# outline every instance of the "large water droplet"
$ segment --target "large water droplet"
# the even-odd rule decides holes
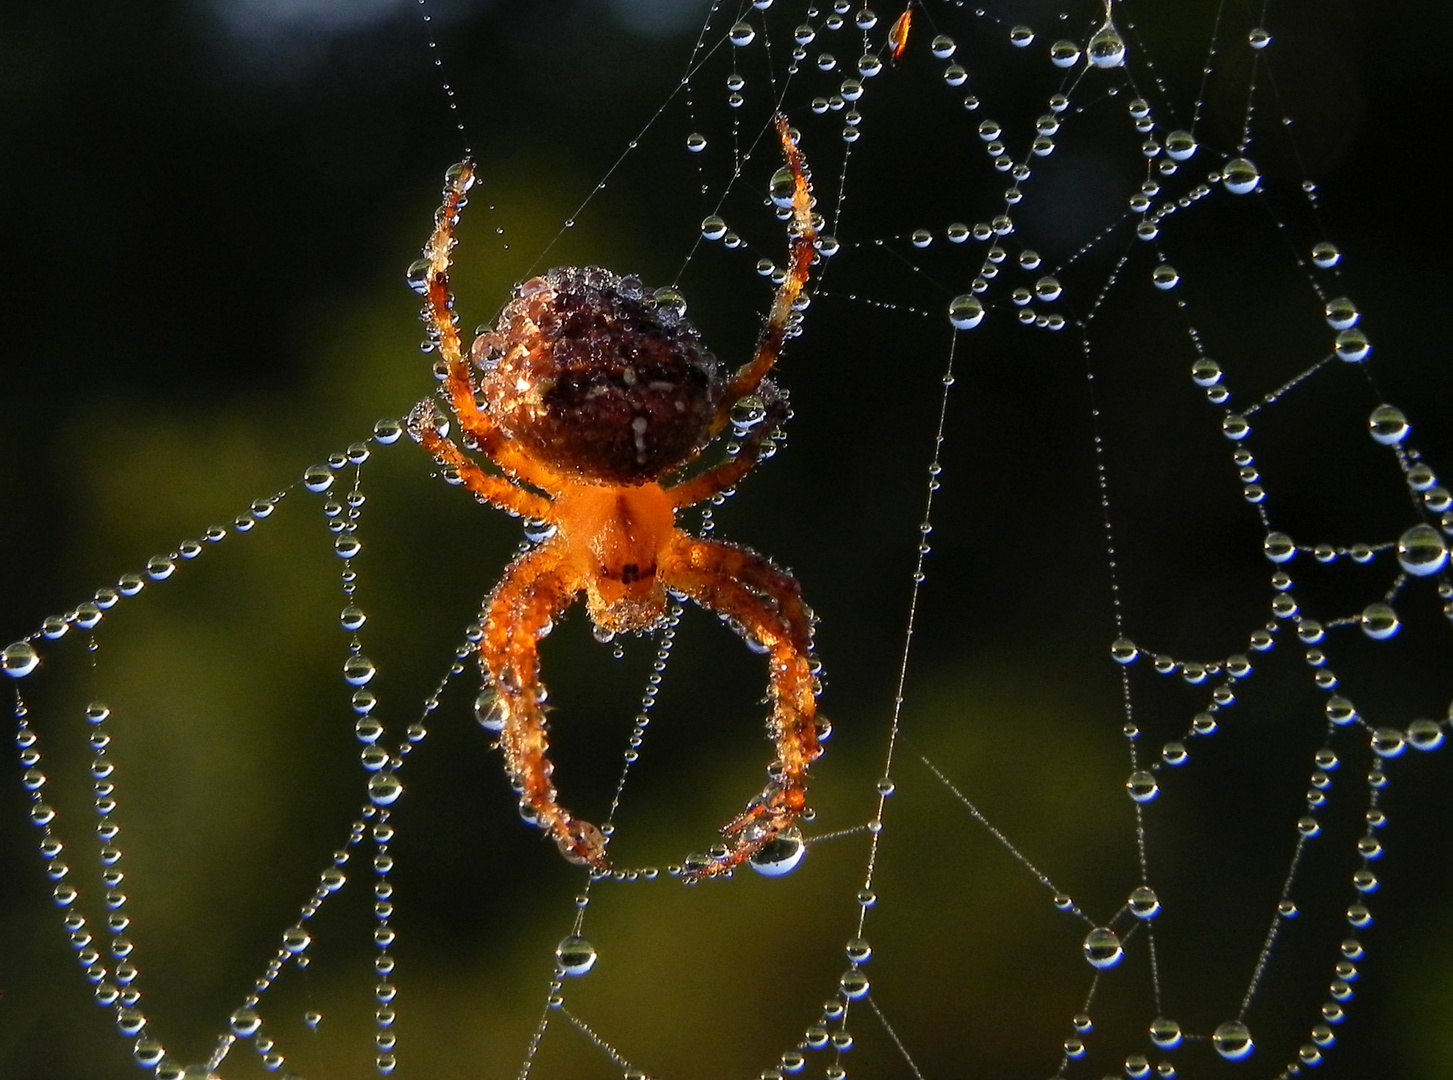
[[[1403,412],[1392,405],[1383,404],[1376,407],[1369,416],[1369,431],[1374,440],[1385,445],[1394,445],[1403,441],[1408,433],[1410,426]]]
[[[975,295],[963,294],[953,299],[949,306],[949,320],[956,329],[965,330],[978,326],[984,318],[984,308],[982,303]]]
[[[801,861],[805,853],[805,845],[797,829],[787,829],[780,833],[751,856],[748,861],[753,870],[765,876],[782,876],[794,870]]]
[[[6,646],[0,653],[0,670],[12,678],[22,678],[33,672],[39,664],[39,655],[29,641],[18,641]]]
[[[597,953],[593,945],[584,937],[572,934],[562,939],[555,949],[556,960],[560,968],[566,975],[573,976],[583,975],[591,970],[597,959]]]
[[[1082,947],[1086,960],[1097,969],[1105,969],[1116,966],[1124,956],[1119,938],[1111,929],[1099,927],[1090,931],[1084,939]]]
[[[1247,1025],[1240,1021],[1228,1021],[1217,1027],[1212,1035],[1212,1042],[1217,1052],[1225,1059],[1235,1061],[1245,1059],[1255,1047]]]
[[[1446,547],[1438,531],[1428,524],[1419,524],[1405,531],[1398,540],[1397,549],[1398,561],[1408,573],[1418,576],[1427,576],[1438,573],[1446,565],[1448,556]]]
[[[1222,180],[1226,189],[1234,194],[1247,194],[1256,189],[1259,183],[1259,172],[1254,163],[1245,158],[1237,158],[1228,162],[1222,170]]]
[[[1086,53],[1090,63],[1095,67],[1108,69],[1123,66],[1127,51],[1124,41],[1111,21],[1107,18],[1103,25],[1090,39],[1086,47]]]

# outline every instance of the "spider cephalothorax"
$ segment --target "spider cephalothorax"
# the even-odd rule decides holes
[[[789,260],[753,357],[727,377],[668,290],[649,293],[638,280],[595,268],[558,268],[519,285],[494,326],[477,337],[468,352],[481,374],[478,384],[462,351],[447,279],[453,230],[474,176],[469,161],[450,168],[434,233],[409,278],[426,297],[425,315],[443,357],[444,394],[470,449],[488,458],[500,472],[486,471],[446,436],[433,401],[422,402],[409,419],[410,432],[460,481],[486,502],[554,527],[554,534],[516,559],[485,603],[479,654],[493,702],[482,710],[485,725],[496,731],[525,817],[550,833],[567,858],[603,872],[608,866],[603,833],[559,804],[551,774],[536,642],[581,593],[594,625],[608,633],[646,630],[662,622],[668,589],[725,618],[768,654],[772,712],[767,725],[777,751],[766,786],[722,832],[731,843],[687,860],[684,873],[690,881],[728,871],[748,859],[765,872],[781,872],[802,850],[794,826],[806,809],[806,769],[820,753],[816,711],[817,675],[811,652],[812,616],[793,577],[749,549],[692,536],[676,527],[675,512],[732,488],[755,465],[786,415],[786,405],[766,378],[785,341],[794,306],[808,278],[816,233],[805,167],[784,119],[776,123],[791,179]],[[668,487],[661,482],[694,459],[743,407],[749,415],[733,457]]]
[[[703,346],[695,329],[668,297],[660,300],[634,277],[621,277],[601,268],[555,268],[516,287],[516,296],[503,310],[494,328],[476,337],[470,354],[484,373],[480,388],[501,431],[544,464],[583,479],[618,485],[642,483],[686,462],[707,443],[722,389],[721,364]]]

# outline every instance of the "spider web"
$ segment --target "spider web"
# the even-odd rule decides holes
[[[1443,1074],[1447,985],[1447,753],[1422,753],[1445,734],[1450,696],[1446,491],[1449,379],[1412,306],[1437,292],[1413,169],[1392,179],[1387,158],[1427,139],[1393,63],[1408,29],[1227,4],[1164,11],[1085,5],[917,5],[902,61],[884,51],[896,9],[778,3],[715,7],[682,39],[630,35],[601,10],[549,27],[528,7],[479,18],[441,7],[429,32],[457,65],[455,92],[485,177],[466,214],[455,285],[465,322],[488,320],[511,282],[547,265],[599,263],[680,288],[707,340],[730,363],[750,349],[785,239],[764,198],[778,161],[767,120],[781,106],[801,133],[833,252],[779,372],[795,410],[786,446],[704,525],[794,567],[817,614],[833,737],[815,773],[809,855],[794,874],[681,887],[669,871],[761,784],[760,658],[690,605],[667,635],[601,647],[576,613],[544,650],[565,804],[611,821],[619,877],[591,883],[515,820],[514,798],[470,713],[479,686],[467,628],[521,533],[450,489],[386,422],[428,391],[428,358],[409,359],[410,295],[397,284],[437,200],[438,145],[360,115],[437,115],[437,84],[399,74],[398,24],[351,40],[375,84],[361,90],[344,63],[294,48],[288,65],[171,59],[146,86],[245,84],[250,109],[303,112],[272,154],[239,154],[247,124],[226,112],[146,112],[148,140],[57,224],[47,206],[63,146],[25,126],[48,186],[35,199],[31,306],[48,346],[18,344],[7,461],[59,442],[57,459],[11,481],[15,624],[44,662],[16,683],[23,782],[9,786],[0,1058],[16,1076],[126,1076],[133,1058],[165,1075],[410,1075],[791,1075],[1042,1076]],[[239,231],[268,258],[253,271],[208,221],[262,189],[291,193]],[[101,121],[68,120],[99,161],[121,144],[123,105],[104,102]],[[114,215],[151,186],[173,198],[145,228]],[[588,974],[559,976],[557,946],[577,934],[594,946]],[[84,55],[107,26],[34,27]],[[35,51],[44,104],[76,110]],[[150,292],[121,292],[108,277],[120,261]],[[1157,1018],[1177,1022],[1179,1046],[1151,1040]],[[46,414],[61,395],[77,410],[58,430]],[[254,322],[252,306],[290,311],[292,323]],[[283,373],[306,350],[316,375]],[[83,376],[61,383],[50,354]]]

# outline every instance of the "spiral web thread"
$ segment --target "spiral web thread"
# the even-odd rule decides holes
[[[747,951],[759,981],[709,1012],[710,1028],[748,1026],[754,1037],[717,1046],[699,1072],[740,1076],[942,1075],[967,1063],[1048,1077],[1331,1074],[1373,952],[1393,780],[1446,740],[1453,496],[1417,449],[1409,414],[1379,389],[1375,357],[1280,95],[1275,11],[1221,5],[1141,27],[1133,4],[1080,4],[1026,24],[995,8],[913,2],[903,55],[895,61],[890,36],[900,10],[778,3],[712,6],[677,87],[568,224],[587,215],[639,146],[674,141],[705,214],[682,271],[713,261],[771,280],[781,236],[762,224],[762,183],[775,167],[768,120],[780,108],[800,132],[824,226],[803,337],[789,344],[790,385],[833,378],[832,365],[882,362],[823,350],[814,335],[884,326],[913,346],[918,367],[892,375],[939,385],[913,426],[929,452],[890,703],[865,721],[880,738],[867,796],[842,799],[807,828],[808,861],[764,892],[738,877],[689,891],[692,929],[662,946],[679,957],[722,946]],[[376,720],[367,577],[358,570],[371,459],[400,438],[398,421],[382,420],[372,434],[196,541],[184,541],[4,651],[14,688],[21,775],[63,926],[86,979],[138,1064],[164,1078],[247,1075],[246,1043],[264,1074],[331,1075],[326,1010],[271,1007],[276,983],[311,983],[315,938],[354,933],[322,918],[353,877],[370,881],[368,1018],[347,1036],[383,1075],[436,1059],[407,1041],[409,978],[396,976],[395,817],[411,767],[455,684],[477,680],[472,625],[401,732]],[[360,748],[363,796],[349,828],[204,1059],[172,1053],[146,1010],[144,954],[134,941],[124,884],[127,850],[106,695],[105,622],[228,538],[228,546],[316,494],[340,568],[346,648],[340,666]],[[1080,495],[1047,501],[1090,519],[1098,540],[1097,676],[1118,677],[1118,703],[1095,718],[1118,729],[1123,765],[1092,780],[1117,798],[1117,860],[1087,877],[1075,837],[1057,851],[1032,819],[981,807],[967,728],[1011,724],[985,708],[939,716],[930,677],[917,675],[925,606],[972,599],[978,565],[934,561],[950,506],[974,502],[971,461],[946,453],[967,431],[964,383],[987,380],[1029,354],[1045,382],[1078,387]],[[594,911],[617,900],[637,930],[656,917],[632,906],[636,892],[681,888],[675,866],[627,866],[538,902],[566,930],[538,981],[512,991],[537,1003],[514,1074],[668,1076],[682,1070],[661,1024],[596,994],[633,995],[632,984],[608,984],[619,920],[595,932]],[[1054,915],[1027,928],[1044,996],[1015,1010],[1059,1009],[1021,1047],[988,1049],[980,1021],[945,1004],[974,976],[971,957],[933,968],[922,949],[974,951],[976,872],[985,865]],[[1152,540],[1159,505],[1184,506],[1149,460],[1191,458],[1188,503],[1214,507],[1246,549],[1232,554],[1253,602],[1205,616],[1217,632],[1195,635],[1164,614],[1186,605]],[[1169,810],[1182,794],[1202,811],[1210,794],[1237,804],[1242,774],[1219,746],[1247,731],[1258,765],[1243,802],[1270,772],[1274,796],[1256,819],[1269,844],[1245,909],[1215,922],[1221,844]],[[50,747],[81,732],[97,829],[92,855],[48,796]],[[657,640],[605,827],[628,801],[684,612],[678,607]],[[82,722],[32,709],[31,690],[61,650],[85,651]],[[1299,298],[1266,341],[1238,340],[1235,306],[1273,286]],[[1337,480],[1300,498],[1308,440],[1320,471],[1377,476],[1376,498]],[[1199,41],[1199,77],[1161,66],[1160,55],[1191,34]],[[472,1048],[442,1060],[503,1075],[510,1064]],[[991,533],[997,519],[967,514],[953,526]],[[1143,433],[1147,395],[1165,417]],[[781,918],[788,934],[742,934]],[[922,889],[931,922],[909,920]],[[834,784],[830,751],[814,790]],[[936,864],[923,882],[903,866]]]

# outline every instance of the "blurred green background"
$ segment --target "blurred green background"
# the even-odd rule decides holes
[[[463,154],[415,5],[199,0],[144,5],[7,5],[0,16],[4,317],[0,321],[0,639],[12,640],[212,523],[223,524],[424,396],[433,385],[404,271],[425,237],[444,168]],[[1062,888],[1103,919],[1137,882],[1118,673],[1104,658],[1113,623],[1078,342],[1014,332],[1006,317],[963,340],[885,843],[870,926],[874,995],[926,1075],[1049,1076],[1089,983],[1076,925],[951,799],[918,759],[927,754]],[[295,487],[251,536],[234,535],[106,618],[93,672],[76,643],[23,686],[51,757],[51,794],[83,893],[91,877],[81,703],[101,694],[112,707],[128,886],[147,1014],[177,1060],[201,1061],[343,837],[362,797],[351,714],[336,671],[345,654],[338,569],[316,497]],[[466,215],[456,287],[465,326],[491,318],[512,282],[553,263],[596,263],[674,282],[706,210],[682,146],[692,94],[722,168],[731,141],[715,73],[673,97],[704,13],[701,4],[431,2],[432,28],[484,178]],[[823,832],[863,822],[883,757],[949,331],[940,314],[974,269],[945,260],[917,279],[850,251],[833,268],[780,372],[795,409],[786,447],[717,512],[719,534],[769,553],[798,574],[818,615],[834,736],[813,791]],[[1453,462],[1453,380],[1437,305],[1448,290],[1443,175],[1428,159],[1449,71],[1431,42],[1453,30],[1442,4],[1405,5],[1394,19],[1339,3],[1271,15],[1277,92],[1297,121],[1301,166],[1264,159],[1282,220],[1306,225],[1295,181],[1320,179],[1322,224],[1346,254],[1346,284],[1373,336],[1379,393],[1405,407],[1434,468]],[[513,1076],[543,1005],[553,943],[568,931],[579,877],[517,820],[496,756],[468,716],[476,682],[466,671],[430,718],[396,811],[400,1076]],[[795,875],[684,890],[670,882],[595,891],[586,928],[602,957],[568,1002],[629,1060],[661,1076],[753,1076],[796,1040],[835,987],[867,846],[862,835],[819,845]],[[1098,388],[1131,633],[1179,655],[1214,657],[1239,648],[1266,604],[1259,529],[1230,480],[1224,447],[1185,380],[1184,337],[1140,282],[1097,318]],[[1283,648],[1231,722],[1152,810],[1152,874],[1168,909],[1157,930],[1166,1011],[1205,1032],[1234,1012],[1278,893],[1321,721],[1301,662]],[[408,441],[377,451],[365,470],[360,588],[383,717],[396,738],[445,670],[464,627],[519,542],[518,525],[430,477],[429,462]],[[1453,1001],[1448,753],[1395,762],[1378,916],[1349,1020],[1322,1076],[1446,1077]],[[621,817],[620,862],[663,864],[702,844],[760,780],[759,660],[701,612],[689,611]],[[1023,4],[982,20],[934,7],[901,71],[872,89],[866,138],[852,160],[844,220],[869,237],[1000,190],[960,116],[946,126],[926,37],[953,31],[986,99],[1030,86],[985,39],[1016,20],[1052,23],[1051,7]],[[54,1080],[135,1075],[126,1045],[91,997],[60,931],[18,783],[0,784],[0,1076]],[[1336,369],[1258,432],[1276,519],[1334,543],[1392,537],[1409,512],[1391,456],[1359,435],[1371,391]],[[1258,395],[1309,362],[1319,315],[1300,276],[1268,270],[1276,228],[1209,211],[1177,238],[1196,323],[1238,387]],[[308,970],[287,972],[263,1005],[291,1069],[314,1079],[371,1073],[367,847],[353,857],[352,884],[317,918]],[[654,646],[641,640],[615,661],[576,614],[555,633],[546,656],[565,800],[589,818],[603,813]],[[1281,943],[1250,1021],[1262,1048],[1240,1072],[1274,1076],[1326,994],[1361,796],[1353,775],[1333,848],[1302,871],[1305,918]],[[703,251],[682,280],[693,318],[727,361],[745,356],[770,293],[751,262],[780,255],[781,234],[757,198],[776,162],[754,158],[727,214],[755,251]],[[1453,685],[1447,622],[1424,594],[1397,645],[1338,658],[1388,723],[1444,713]],[[1147,13],[1145,30],[1173,96],[1193,95],[1211,24],[1207,12]],[[1144,950],[1134,950],[1091,1009],[1102,1031],[1134,1030],[1153,1014]],[[1071,249],[1109,179],[1045,170],[1062,185],[1033,224]],[[608,1060],[557,1016],[536,1065],[540,1076],[618,1076]],[[1138,677],[1137,718],[1158,746],[1205,696]],[[850,1075],[903,1075],[883,1028],[858,1005]],[[823,192],[841,168],[836,131],[788,95]],[[1246,96],[1211,84],[1207,128],[1233,144]],[[563,225],[667,98],[671,107],[574,226]],[[1237,1074],[1208,1052],[1186,1053],[1181,1076]],[[255,1054],[239,1046],[222,1074],[262,1075]],[[1336,609],[1350,595],[1308,573],[1307,589]],[[899,301],[908,312],[882,313],[848,294]],[[308,1007],[326,1017],[314,1036],[298,1020]]]

